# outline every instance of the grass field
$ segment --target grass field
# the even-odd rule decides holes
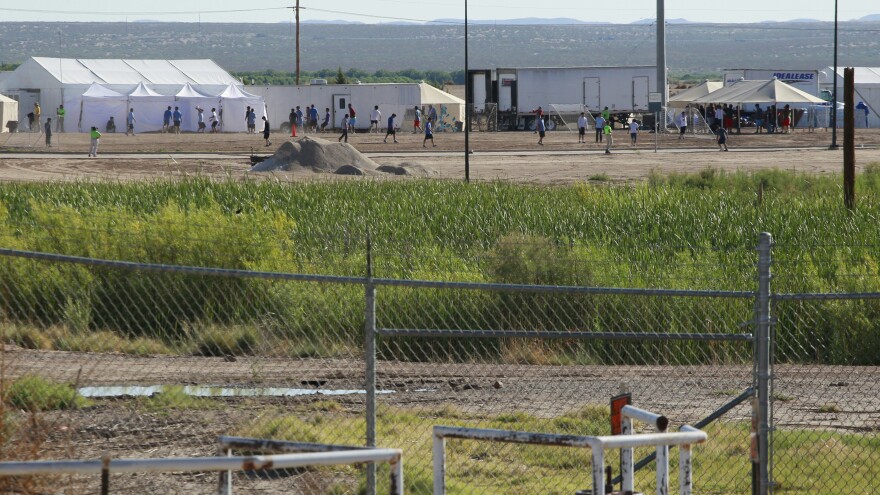
[[[870,166],[858,178],[859,206],[851,212],[842,206],[839,177],[807,175],[781,171],[727,174],[711,169],[688,175],[652,176],[645,184],[621,187],[582,184],[548,187],[494,183],[470,185],[445,181],[306,183],[296,184],[219,182],[198,178],[181,182],[36,184],[0,184],[0,242],[4,247],[116,260],[269,271],[363,276],[366,272],[366,233],[372,239],[373,274],[378,277],[489,282],[752,291],[754,287],[755,247],[759,231],[771,232],[777,242],[774,291],[878,291],[880,168]],[[4,259],[7,334],[20,344],[46,348],[95,345],[83,341],[97,332],[109,332],[137,345],[118,342],[120,350],[142,347],[148,352],[212,354],[254,350],[260,315],[271,313],[311,339],[305,348],[273,349],[283,355],[331,355],[357,342],[362,323],[361,288],[344,286],[335,291],[332,320],[339,331],[326,334],[326,320],[309,319],[326,305],[327,293],[292,284],[279,286],[251,280],[145,273],[138,277],[108,270]],[[647,321],[659,321],[672,331],[684,331],[706,325],[700,307],[619,298],[547,299],[532,295],[489,294],[466,301],[429,292],[434,314],[424,315],[411,291],[388,289],[384,297],[399,307],[386,324],[430,328],[495,322],[514,328],[555,327],[589,330],[641,331]],[[861,305],[828,305],[820,308],[819,325],[797,335],[780,335],[781,346],[809,349],[808,340],[845,330],[846,338],[831,338],[821,354],[808,350],[791,359],[854,364],[877,364],[880,306],[868,301]],[[733,328],[743,319],[741,312],[716,308],[717,328]],[[623,313],[631,318],[614,326],[594,315]],[[539,312],[518,310],[536,301],[547,309]],[[489,359],[502,355],[496,346],[489,346]],[[569,359],[593,362],[600,358],[588,355]]]

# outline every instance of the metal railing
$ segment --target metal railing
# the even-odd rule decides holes
[[[708,437],[706,433],[687,425],[682,426],[680,432],[674,433],[664,432],[668,421],[665,417],[630,406],[625,406],[621,411],[624,417],[624,434],[613,436],[580,436],[506,430],[440,426],[433,426],[433,451],[434,495],[446,495],[446,439],[451,438],[495,442],[583,448],[591,449],[592,494],[604,494],[614,490],[605,483],[605,450],[620,449],[622,456],[623,493],[633,493],[634,487],[633,448],[653,446],[657,448],[657,495],[669,494],[669,467],[668,456],[669,446],[678,446],[682,449],[679,458],[679,494],[690,495],[693,487],[691,445],[705,442]],[[662,431],[658,433],[632,434],[632,418],[653,422]]]

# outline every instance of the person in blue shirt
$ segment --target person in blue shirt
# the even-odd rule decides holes
[[[393,142],[397,144],[396,136],[395,123],[396,113],[392,113],[392,115],[388,118],[387,123],[387,127],[385,139],[384,138],[383,142],[387,143],[387,138],[389,135],[393,137]]]
[[[298,106],[297,105],[295,112],[296,120],[296,124],[298,128],[303,130],[305,134],[306,130],[304,126],[304,114],[300,107]]]
[[[179,107],[175,107],[172,116],[175,134],[180,134],[180,131],[182,119],[182,113],[179,111]]]
[[[863,110],[865,115],[865,128],[869,128],[868,121],[869,109],[867,105],[862,101],[858,101],[860,102],[856,105],[856,109],[861,110]]]
[[[312,128],[313,132],[318,133],[318,125],[319,115],[317,110],[314,104],[312,104],[309,110],[310,127]]]
[[[328,125],[329,125],[331,116],[329,107],[328,109],[327,107],[325,111],[325,116],[324,120],[321,125],[321,130],[323,133]]]
[[[256,133],[255,129],[256,121],[256,116],[255,112],[252,107],[248,112],[247,118],[247,122],[248,132],[252,133]]]
[[[171,106],[168,106],[163,116],[163,121],[162,132],[166,134],[169,130],[171,125],[172,113]]]
[[[129,132],[133,136],[135,135],[134,126],[136,120],[134,116],[134,111],[132,107],[129,112],[127,116],[127,129],[125,134],[129,136]]]
[[[433,137],[433,120],[430,116],[425,123],[425,136],[423,142],[423,147],[426,147],[427,140],[431,140],[432,144],[432,147],[436,147]]]
[[[543,140],[545,136],[546,126],[545,122],[542,116],[536,119],[536,130],[539,135],[538,145],[544,145]]]

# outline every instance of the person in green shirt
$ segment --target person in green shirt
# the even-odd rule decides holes
[[[603,128],[603,132],[605,136],[606,146],[605,150],[605,154],[611,154],[611,148],[613,143],[612,132],[612,128],[610,122],[606,122]]]
[[[97,157],[97,150],[99,141],[101,134],[96,127],[92,126],[90,134],[91,141],[91,145],[89,153],[89,157]]]
[[[601,115],[606,123],[611,121],[611,114],[609,109],[606,105],[601,113]]]
[[[63,133],[64,131],[64,120],[66,112],[62,103],[56,110],[56,131]]]

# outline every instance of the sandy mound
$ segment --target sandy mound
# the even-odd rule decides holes
[[[284,170],[289,172],[297,167],[310,168],[319,172],[335,172],[344,166],[367,172],[375,171],[378,167],[376,163],[362,154],[349,144],[328,141],[318,138],[305,137],[295,142],[288,141],[283,143],[271,157],[252,167],[251,171],[256,172]],[[352,169],[346,167],[347,171]]]
[[[410,162],[405,162],[398,165],[383,165],[378,167],[378,171],[383,172],[388,174],[421,177],[429,177],[439,175],[439,172],[433,168]]]

